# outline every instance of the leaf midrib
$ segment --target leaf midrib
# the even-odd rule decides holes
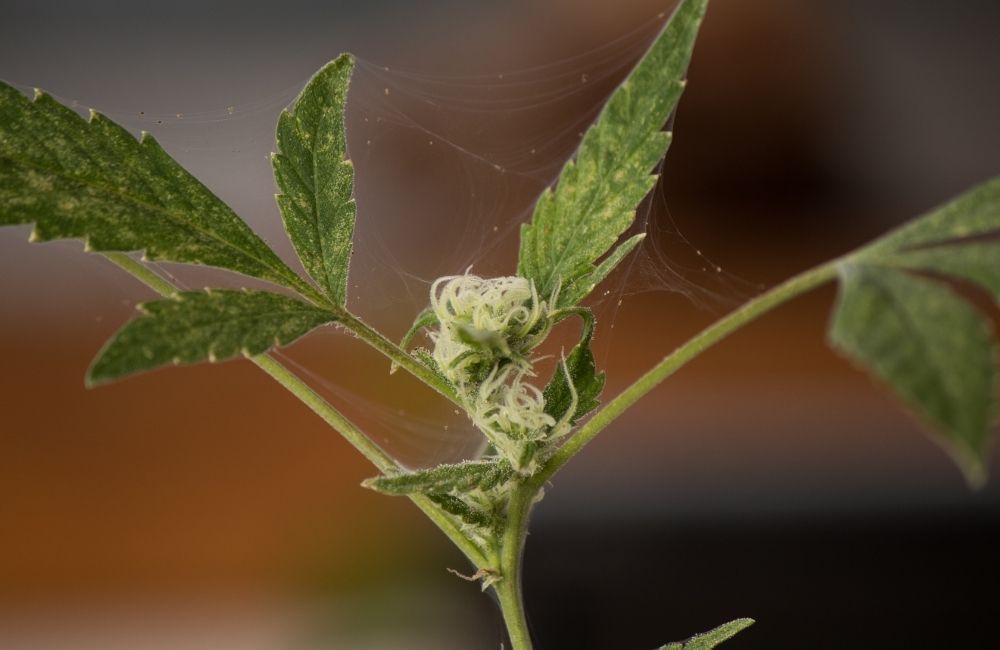
[[[310,156],[312,160],[312,167],[313,185],[312,189],[314,210],[314,226],[320,246],[319,255],[324,274],[324,284],[331,293],[335,294],[335,288],[331,286],[331,272],[325,252],[327,247],[327,241],[320,226],[320,207],[316,188],[319,187],[317,173],[316,138],[321,124],[325,126],[328,120],[328,107],[324,106],[324,110],[311,135],[310,142]],[[346,133],[345,135],[345,152],[346,150]]]

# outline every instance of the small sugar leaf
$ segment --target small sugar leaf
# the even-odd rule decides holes
[[[741,618],[722,625],[708,632],[694,636],[685,641],[672,643],[662,646],[659,650],[711,650],[726,641],[731,639],[737,634],[754,624],[755,620],[748,618]]]
[[[573,403],[573,394],[566,379],[567,370],[576,394],[576,409],[569,421],[571,425],[597,407],[600,403],[598,399],[605,385],[605,373],[597,372],[594,358],[589,346],[593,335],[594,317],[590,310],[573,310],[582,317],[584,324],[580,340],[565,360],[566,371],[560,366],[556,368],[551,379],[543,392],[546,413],[558,421],[562,419]]]
[[[381,476],[364,481],[363,486],[388,495],[430,494],[455,492],[466,493],[475,490],[489,491],[513,478],[513,470],[506,460],[496,460],[469,461],[456,464],[443,464],[433,468],[400,474],[393,476]]]

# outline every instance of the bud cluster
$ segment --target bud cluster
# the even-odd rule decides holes
[[[526,381],[534,376],[532,353],[552,329],[548,304],[540,299],[532,281],[519,277],[482,278],[468,274],[441,278],[431,288],[431,305],[439,323],[439,329],[431,335],[434,345],[432,356],[439,369],[457,389],[473,421],[501,456],[508,460],[516,471],[522,474],[532,474],[537,468],[536,453],[546,440],[561,434],[566,425],[545,412],[545,401],[541,390]]]

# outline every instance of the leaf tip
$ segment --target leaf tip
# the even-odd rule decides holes
[[[103,364],[104,356],[102,351],[91,363],[84,376],[84,386],[88,389],[93,389],[111,382],[115,379],[114,375],[107,371]]]
[[[89,389],[93,389],[101,385],[103,382],[98,379],[92,372],[92,369],[88,369],[84,377],[84,387],[89,390]]]
[[[336,57],[331,63],[337,65],[341,65],[348,64],[353,65],[354,59],[353,55],[348,52],[343,52]]]
[[[965,475],[968,486],[972,491],[981,491],[985,486],[988,479],[988,474],[983,466],[971,471],[966,469]]]
[[[954,448],[950,451],[953,458],[958,465],[970,490],[975,491],[979,491],[985,487],[988,477],[988,472],[984,458],[980,455],[966,449],[958,449]]]

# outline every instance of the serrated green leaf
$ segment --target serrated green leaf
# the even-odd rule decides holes
[[[939,439],[957,461],[971,484],[978,485],[985,479],[984,457],[994,413],[997,382],[995,366],[996,346],[990,334],[988,323],[974,307],[943,284],[890,268],[846,263],[840,269],[840,293],[829,333],[832,345],[888,384],[899,397],[932,426]]]
[[[672,135],[661,130],[676,106],[684,86],[683,77],[688,66],[697,33],[706,9],[707,0],[682,0],[662,32],[637,66],[611,96],[594,125],[588,129],[573,159],[566,164],[555,187],[543,192],[535,207],[531,223],[522,226],[518,274],[534,281],[540,295],[549,297],[557,287],[577,287],[569,294],[578,300],[586,295],[584,289],[597,283],[582,279],[595,273],[593,264],[606,253],[634,221],[637,205],[657,182],[651,171],[669,147]],[[600,272],[606,275],[612,268],[603,268]],[[562,307],[576,303],[560,301]]]
[[[740,632],[752,625],[755,621],[749,618],[742,618],[722,625],[708,632],[694,636],[684,642],[675,642],[662,646],[659,650],[711,650],[722,643],[730,639]]]
[[[970,190],[957,198],[921,217],[891,232],[865,247],[856,255],[857,259],[876,260],[904,249],[989,233],[1000,230],[1000,177],[984,183]]]
[[[343,54],[322,68],[308,83],[291,108],[281,113],[277,128],[278,152],[272,158],[275,179],[281,191],[276,197],[286,229],[304,267],[336,304],[343,306],[346,302],[347,282],[356,212],[353,190],[353,165],[347,157],[344,115],[349,83],[353,68],[351,55]]]
[[[230,208],[169,157],[151,136],[144,133],[139,140],[107,118],[93,111],[88,121],[40,91],[30,100],[12,87],[0,81],[0,226],[34,223],[32,242],[79,237],[90,251],[145,251],[146,259],[216,266],[281,284],[309,296],[316,292],[292,271]]]
[[[580,340],[566,359],[565,363],[576,394],[576,409],[570,420],[571,425],[600,405],[598,398],[603,390],[606,378],[605,373],[597,373],[595,361],[589,346],[593,335],[594,318],[588,310],[577,313],[585,320]],[[558,421],[563,418],[573,403],[573,395],[566,378],[566,372],[558,366],[543,393],[546,413]]]
[[[141,304],[142,314],[127,324],[105,345],[88,372],[87,380],[90,385],[96,385],[169,364],[189,364],[205,361],[220,361],[240,355],[249,356],[260,354],[275,346],[288,344],[317,326],[334,321],[337,315],[301,301],[271,292],[244,290],[207,290],[203,292],[180,292],[170,298]]]
[[[427,494],[456,492],[465,493],[474,490],[489,490],[509,480],[514,474],[510,464],[504,460],[469,461],[455,464],[446,464],[427,469],[391,476],[381,476],[364,481],[363,486],[385,494],[394,495],[407,495],[416,493]]]
[[[905,252],[880,260],[884,264],[906,268],[930,271],[944,275],[963,279],[981,286],[992,293],[996,299],[1000,302],[1000,242],[978,242],[941,246]]]

